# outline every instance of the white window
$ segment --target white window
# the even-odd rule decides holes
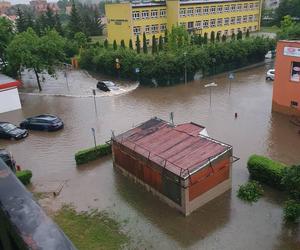
[[[184,8],[180,8],[180,17],[185,17],[186,9]]]
[[[152,33],[158,33],[158,25],[152,25],[151,28]]]
[[[240,16],[239,15],[236,19],[236,23],[239,24],[241,23],[242,17]]]
[[[237,7],[237,11],[241,11],[242,9],[242,4],[238,4]]]
[[[158,10],[151,10],[151,18],[157,18],[158,16]]]
[[[237,5],[233,4],[231,6],[231,10],[230,8],[231,12],[235,12],[236,10],[236,6]]]
[[[243,16],[243,21],[244,23],[247,22],[248,18],[247,20],[247,16]]]
[[[142,11],[142,19],[145,19],[149,18],[149,11]]]
[[[202,11],[202,8],[200,7],[196,7],[195,10],[195,15],[201,15]]]
[[[160,27],[160,31],[163,32],[166,30],[166,24],[161,24]]]
[[[188,8],[187,11],[187,16],[193,16],[193,8]]]
[[[230,24],[235,24],[235,17],[231,17],[230,20]]]
[[[225,5],[224,8],[224,12],[229,12],[229,5]]]
[[[210,22],[210,27],[215,27],[216,25],[216,20],[215,19],[211,19]]]
[[[160,12],[160,17],[166,17],[166,9],[161,9]]]
[[[210,8],[210,12],[211,14],[215,14],[216,12],[216,6],[211,6]]]
[[[224,25],[226,25],[224,26],[229,25],[229,18],[224,18]]]
[[[197,29],[201,29],[202,27],[202,22],[200,21],[196,21],[195,24],[195,28]]]
[[[188,22],[188,29],[193,29],[194,27],[194,22]]]
[[[249,22],[252,22],[253,21],[253,17],[254,16],[250,15],[248,17]]]
[[[250,3],[249,6],[249,10],[252,10],[253,8],[253,3]]]
[[[209,8],[208,7],[204,7],[203,9],[203,13],[204,15],[208,15],[209,13]]]
[[[223,12],[223,8],[222,5],[219,5],[217,8],[217,13],[222,13]]]
[[[209,24],[209,20],[203,20],[203,28],[208,28]]]
[[[218,18],[217,21],[217,26],[222,26],[223,23],[223,19],[222,18]]]
[[[138,11],[133,11],[132,16],[134,21],[135,20],[140,19],[140,12]]]
[[[245,3],[244,6],[244,10],[247,11],[248,9],[248,3]]]
[[[134,35],[140,35],[141,31],[141,27],[139,26],[135,26],[134,25],[133,30]]]
[[[145,33],[148,34],[150,33],[150,27],[151,26],[147,25],[145,27]]]

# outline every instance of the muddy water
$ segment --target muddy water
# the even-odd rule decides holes
[[[124,224],[124,229],[133,240],[130,248],[143,249],[300,249],[300,226],[286,226],[282,221],[282,204],[285,199],[283,195],[270,189],[265,189],[265,195],[258,203],[251,205],[245,204],[236,198],[236,191],[239,185],[245,182],[248,177],[246,162],[249,155],[255,153],[266,155],[289,164],[300,162],[300,142],[299,129],[290,123],[288,117],[271,112],[272,82],[265,82],[265,71],[271,66],[268,65],[236,73],[236,78],[232,84],[231,94],[228,93],[229,84],[225,74],[211,79],[193,82],[188,84],[162,88],[150,88],[140,87],[124,95],[97,98],[98,117],[95,117],[93,98],[77,98],[22,95],[23,110],[0,114],[0,120],[7,120],[17,123],[25,117],[41,113],[51,113],[59,115],[65,122],[65,130],[54,133],[33,132],[24,140],[19,142],[1,141],[1,146],[8,147],[22,167],[32,169],[34,187],[35,191],[51,192],[63,186],[61,193],[57,198],[48,200],[46,204],[55,209],[63,203],[72,203],[79,209],[99,208],[109,211]],[[107,157],[85,166],[75,167],[74,151],[94,145],[90,128],[96,128],[97,142],[101,143],[110,138],[112,130],[116,133],[126,130],[139,123],[154,116],[168,119],[170,111],[174,111],[175,123],[192,121],[206,126],[210,136],[233,145],[235,155],[241,158],[233,167],[233,189],[221,196],[185,218],[131,181],[121,175],[113,169],[111,158]],[[204,88],[204,84],[213,80],[220,85],[212,91],[212,107],[209,106],[209,90]],[[234,118],[234,112],[238,112],[238,119]]]

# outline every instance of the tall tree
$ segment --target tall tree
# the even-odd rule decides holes
[[[11,41],[13,37],[13,24],[10,20],[6,19],[8,18],[0,17],[0,59],[4,62],[6,61],[5,54],[6,54],[5,52],[7,47]]]
[[[106,38],[104,42],[104,46],[107,50],[108,46],[108,40]]]
[[[34,28],[35,24],[31,14],[29,13],[24,13],[25,19],[25,26],[26,28],[25,27],[26,31],[29,27]]]
[[[239,30],[237,36],[237,40],[242,40],[242,32],[243,31]]]
[[[208,36],[206,32],[204,34],[203,40],[203,44],[207,44],[208,42]]]
[[[158,53],[157,52],[157,41],[155,35],[153,35],[152,38],[152,54]]]
[[[98,36],[103,34],[103,24],[101,23],[101,19],[98,9],[95,9],[93,12],[92,21],[93,31],[93,35]]]
[[[202,35],[200,33],[197,37],[197,41],[196,39],[198,45],[202,45],[203,41]]]
[[[163,39],[161,35],[159,37],[159,43],[158,47],[159,51],[162,51],[163,49]]]
[[[215,42],[215,32],[213,31],[211,31],[210,38],[210,42],[213,43]]]
[[[20,33],[26,31],[26,20],[23,12],[18,8],[16,14],[16,23],[17,31]]]
[[[168,31],[169,30],[165,29],[164,36],[164,42],[167,43],[168,43]]]
[[[140,53],[141,47],[139,36],[140,35],[137,35],[136,42],[136,49],[137,53]]]
[[[68,25],[70,36],[70,37],[74,37],[74,36],[77,32],[81,32],[81,20],[76,6],[74,1],[73,0],[72,5],[71,13]]]
[[[224,33],[222,36],[222,42],[226,42],[227,37],[226,36]]]
[[[46,23],[48,28],[53,29],[55,26],[55,19],[54,14],[52,10],[49,6],[48,4],[47,9],[45,15],[46,19]]]
[[[56,13],[54,17],[55,21],[55,27],[54,27],[57,32],[61,35],[62,35],[64,34],[60,19],[59,15]]]
[[[121,48],[125,49],[126,48],[125,43],[125,41],[123,40],[121,40],[120,45]]]
[[[147,44],[145,32],[143,34],[143,53],[147,54],[148,52]]]
[[[113,49],[116,50],[117,50],[117,43],[115,39],[113,42]]]
[[[133,49],[133,45],[132,40],[131,38],[129,41],[129,49]]]
[[[250,34],[249,29],[247,29],[245,37],[248,38],[250,37]]]
[[[236,36],[234,32],[232,32],[231,39],[233,42],[236,38]]]
[[[221,38],[221,33],[219,32],[217,32],[216,39],[217,42],[220,42]]]

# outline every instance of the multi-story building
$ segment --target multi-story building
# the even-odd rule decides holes
[[[209,38],[211,31],[227,36],[240,31],[244,32],[248,31],[258,31],[260,27],[261,7],[261,0],[168,0],[160,2],[155,1],[151,2],[127,2],[111,4],[106,4],[105,8],[108,22],[107,26],[109,43],[111,43],[115,40],[119,43],[123,39],[127,45],[130,39],[135,43],[137,35],[141,35],[145,32],[148,44],[150,43],[153,35],[157,38],[164,35],[166,29],[171,30],[172,26],[182,25],[190,32],[201,34],[207,33]]]

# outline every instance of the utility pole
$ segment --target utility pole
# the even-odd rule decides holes
[[[215,87],[219,86],[214,82],[204,85],[205,88],[209,88],[210,90],[210,108],[211,106],[212,92],[212,88]]]
[[[187,69],[186,58],[187,52],[182,53],[184,54],[185,66],[185,84],[187,84]]]
[[[94,89],[92,89],[93,96],[94,100],[94,104],[96,117],[97,117],[97,111],[96,98],[96,90]]]

